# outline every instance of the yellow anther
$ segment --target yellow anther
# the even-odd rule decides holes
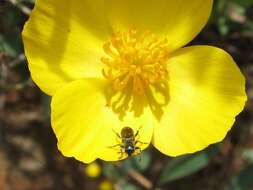
[[[105,66],[102,72],[105,78],[112,82],[113,88],[117,90],[123,90],[130,82],[132,85],[132,90],[134,94],[142,95],[149,86],[160,82],[168,77],[167,63],[169,56],[169,51],[167,47],[167,39],[160,39],[149,31],[143,33],[139,33],[136,29],[132,28],[127,32],[118,32],[113,35],[110,41],[105,43],[103,46],[104,52],[108,55],[101,58],[101,62],[105,64]]]

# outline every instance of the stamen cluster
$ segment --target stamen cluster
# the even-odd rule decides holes
[[[119,32],[113,35],[110,41],[106,42],[103,46],[104,52],[108,55],[100,59],[106,66],[102,71],[105,78],[112,82],[114,89],[118,90],[122,90],[128,86],[126,85],[132,85],[132,89],[134,94],[143,94],[148,86],[160,82],[168,77],[167,61],[169,57],[169,52],[167,46],[167,39],[161,40],[149,31],[145,32],[141,34],[135,29],[131,29],[126,32]]]

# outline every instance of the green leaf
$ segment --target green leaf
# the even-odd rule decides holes
[[[253,173],[253,164],[250,165],[239,173],[238,175],[233,178],[230,185],[225,189],[228,190],[249,190],[253,188],[253,179],[252,181]]]
[[[123,162],[122,169],[126,172],[130,169],[136,170],[142,172],[146,170],[149,166],[151,162],[151,156],[149,152],[147,151],[146,151],[141,154],[137,156],[135,156],[124,161]]]
[[[135,165],[138,170],[142,172],[146,170],[147,170],[150,165],[151,161],[151,156],[149,152],[147,151],[144,152],[137,157],[134,157],[133,160],[133,165]]]
[[[21,40],[19,36],[19,33],[15,31],[12,32],[7,34],[0,34],[0,52],[3,52],[10,56],[15,57],[22,53],[22,45]]]
[[[221,16],[218,20],[218,24],[217,22],[218,26],[218,29],[221,35],[225,36],[226,35],[229,33],[229,27],[227,23],[227,19],[224,15],[222,18]]]
[[[177,157],[168,162],[164,168],[161,174],[158,182],[160,185],[188,176],[202,169],[208,165],[210,158],[217,154],[219,150],[218,145],[212,145],[212,146],[203,151],[196,153],[197,154],[188,155]]]
[[[112,164],[108,163],[105,163],[103,167],[103,175],[104,175],[109,178],[117,179],[121,177],[120,173],[116,166]]]
[[[19,13],[18,9],[17,9],[12,6],[5,6],[2,12],[0,13],[2,20],[0,18],[0,24],[1,28],[0,35],[0,52],[3,52],[10,56],[15,57],[21,53],[23,52],[22,42],[21,37],[21,27],[24,21],[24,18],[21,13]]]
[[[125,190],[139,190],[139,188],[132,184],[128,183],[124,185],[122,185],[122,189]]]
[[[42,94],[42,106],[45,119],[46,119],[50,118],[51,112],[50,107],[51,101],[51,97],[45,94]]]
[[[135,185],[128,181],[126,178],[122,177],[118,179],[117,182],[116,182],[119,187],[119,189],[126,190],[137,190],[141,189],[139,188]]]
[[[253,163],[253,149],[247,148],[248,149],[244,149],[242,153],[242,156],[247,162],[252,163]]]
[[[240,7],[246,8],[251,7],[249,6],[253,5],[253,0],[232,0],[232,2],[237,3],[235,4],[242,6]]]

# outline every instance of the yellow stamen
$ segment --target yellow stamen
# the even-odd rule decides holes
[[[113,35],[110,41],[105,43],[103,46],[104,51],[107,55],[106,57],[102,57],[101,60],[105,65],[105,67],[102,72],[105,78],[112,82],[114,89],[119,90],[123,90],[127,85],[132,84],[133,93],[141,95],[144,93],[146,88],[150,85],[155,84],[160,82],[168,77],[167,61],[169,57],[169,51],[167,47],[167,39],[162,40],[157,37],[153,34],[149,32],[145,32],[141,34],[135,29],[131,29],[126,32],[119,32]]]

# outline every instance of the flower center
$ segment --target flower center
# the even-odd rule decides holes
[[[169,57],[169,51],[167,47],[167,40],[165,39],[161,40],[149,31],[142,33],[139,32],[135,29],[131,29],[126,32],[119,32],[113,35],[111,39],[103,45],[104,52],[108,55],[100,59],[106,65],[102,71],[105,78],[112,82],[114,90],[124,90],[127,86],[131,86],[134,94],[142,95],[149,86],[160,82],[168,78],[167,61]]]

